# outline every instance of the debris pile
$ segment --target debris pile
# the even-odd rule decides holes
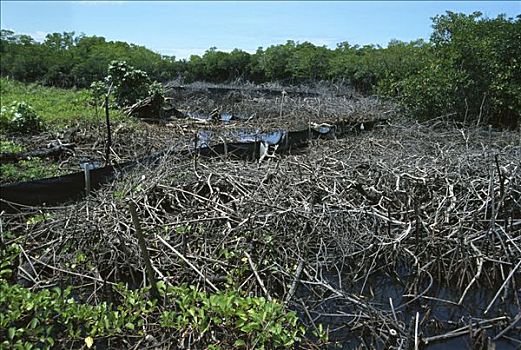
[[[96,303],[109,298],[112,283],[123,283],[135,289],[148,283],[128,203],[135,205],[156,279],[172,285],[195,284],[208,291],[233,289],[280,301],[297,312],[311,334],[320,329],[330,329],[329,342],[342,342],[347,349],[360,347],[404,349],[444,342],[464,340],[476,348],[494,342],[504,347],[521,345],[519,324],[521,269],[521,145],[518,133],[460,129],[444,124],[397,123],[338,140],[313,140],[306,150],[288,155],[272,154],[261,163],[233,160],[225,156],[209,159],[191,155],[169,154],[157,168],[138,167],[130,177],[105,187],[84,201],[59,208],[45,208],[47,219],[26,230],[22,244],[25,252],[22,263],[33,267],[18,271],[19,281],[31,285],[77,285],[77,295]],[[36,209],[22,214],[6,216],[3,225],[14,232],[25,229],[27,216],[36,214]],[[153,319],[144,326],[160,342],[171,342],[182,334],[154,333]],[[89,263],[71,267],[70,260],[79,251],[87,253]]]

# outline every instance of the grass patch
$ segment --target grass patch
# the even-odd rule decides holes
[[[67,172],[58,168],[58,164],[37,158],[33,159],[24,160],[14,163],[0,164],[0,183],[8,183],[33,180],[48,177],[58,176]],[[12,141],[6,140],[0,140],[0,153],[15,153],[24,152],[27,148]]]
[[[58,176],[66,172],[58,168],[57,164],[52,162],[43,160],[38,158],[24,160],[14,163],[0,164],[0,183],[9,183],[23,181],[28,181],[48,177]],[[26,151],[25,147],[9,140],[0,140],[0,153],[17,153]]]
[[[26,148],[12,141],[6,140],[0,140],[0,153],[17,153],[24,152]]]
[[[0,182],[3,183],[10,183],[15,182],[28,181],[50,177],[61,175],[68,172],[63,170],[59,169],[58,165],[54,163],[37,158],[27,160],[22,160],[16,163],[10,164],[0,164],[0,175],[1,173]]]
[[[45,122],[52,126],[62,127],[76,121],[102,121],[104,117],[104,111],[98,108],[98,117],[96,117],[96,110],[91,101],[91,97],[88,90],[62,89],[51,87],[47,87],[36,84],[26,84],[8,79],[0,78],[1,102],[1,107],[7,107],[16,101],[22,101],[28,103]],[[117,120],[128,119],[119,111],[115,110],[111,110],[111,120]]]

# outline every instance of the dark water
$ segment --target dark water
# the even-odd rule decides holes
[[[427,320],[420,329],[423,338],[444,334],[465,325],[474,324],[479,320],[485,320],[506,315],[510,316],[510,322],[521,310],[513,301],[521,295],[521,290],[511,291],[508,297],[504,302],[498,300],[488,313],[483,314],[498,289],[472,288],[467,294],[462,305],[456,305],[460,298],[462,291],[433,282],[425,297],[448,300],[450,303],[434,299],[423,298],[410,303],[413,297],[403,296],[411,293],[404,286],[413,283],[415,274],[407,275],[403,270],[399,278],[382,273],[375,274],[369,278],[364,285],[364,280],[353,283],[345,279],[340,287],[338,274],[323,274],[323,278],[333,287],[350,295],[361,296],[378,310],[382,311],[387,315],[391,315],[390,298],[392,299],[398,321],[408,326],[407,331],[413,327],[417,311],[422,320],[427,314]],[[320,323],[332,330],[338,329],[330,333],[330,340],[339,342],[342,349],[353,349],[362,344],[359,333],[353,335],[348,324],[354,318],[350,316],[342,317],[332,316],[326,314],[356,314],[356,309],[352,303],[340,297],[315,301],[313,308],[308,309],[316,324]],[[434,342],[421,346],[421,349],[441,349],[456,350],[473,348],[469,334],[441,341]],[[493,342],[497,349],[520,349],[519,344],[503,339]],[[296,297],[308,301],[308,305],[314,302],[309,303],[313,293],[303,285],[296,293]],[[509,324],[505,322],[498,326],[484,330],[486,336],[492,338]],[[309,322],[308,318],[303,311],[296,309],[304,322]],[[420,283],[417,290],[421,292],[428,287],[429,283]],[[506,335],[521,341],[521,335],[515,335],[511,332]],[[373,329],[381,327],[373,324]],[[382,344],[381,349],[387,348]]]
[[[429,344],[421,349],[428,350],[452,350],[469,349],[473,349],[474,347],[470,341],[468,335],[446,340],[433,344]],[[519,345],[509,341],[500,339],[497,341],[493,342],[497,350],[511,350],[520,349]]]

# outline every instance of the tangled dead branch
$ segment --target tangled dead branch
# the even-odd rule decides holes
[[[463,336],[521,343],[518,324],[521,245],[521,142],[518,134],[456,129],[452,127],[398,123],[365,134],[338,140],[314,140],[307,152],[285,156],[275,156],[260,164],[221,158],[204,160],[195,156],[168,156],[157,169],[140,168],[129,178],[114,183],[81,203],[63,207],[45,209],[50,219],[36,224],[19,240],[24,249],[24,260],[20,266],[19,281],[32,286],[74,284],[84,299],[98,301],[110,298],[110,285],[123,282],[132,287],[143,286],[147,278],[127,203],[129,199],[136,203],[152,266],[158,278],[170,284],[194,283],[209,290],[234,289],[285,301],[313,329],[319,324],[329,325],[332,340],[359,346],[401,349]],[[15,232],[29,224],[19,216],[6,216],[5,225]],[[87,253],[89,263],[71,267],[70,260],[79,252]],[[158,340],[168,341],[168,334],[154,334]]]

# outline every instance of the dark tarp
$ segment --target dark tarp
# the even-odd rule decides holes
[[[78,199],[85,195],[85,177],[84,172],[77,172],[72,174],[24,182],[8,184],[0,186],[0,195],[2,199],[0,210],[12,211],[14,209],[9,202],[12,202],[21,205],[33,206],[38,205],[54,205]],[[117,171],[115,166],[107,166],[100,168],[94,169],[90,171],[91,181],[91,189],[97,189],[104,183],[111,181],[115,176]],[[121,169],[128,167],[132,163],[128,162],[117,166]]]
[[[322,137],[339,131],[334,129],[340,129],[347,126],[358,128],[360,123],[351,123],[344,125],[337,125],[333,128],[306,129],[294,131],[270,133],[265,135],[268,139],[259,141],[235,142],[201,146],[190,150],[168,149],[140,159],[138,161],[128,162],[114,166],[108,166],[91,170],[91,189],[95,190],[105,183],[112,181],[118,173],[130,170],[139,164],[150,166],[155,166],[162,157],[173,154],[197,154],[204,157],[211,157],[224,155],[242,159],[254,160],[259,158],[261,142],[269,144],[280,144],[279,152],[289,151],[292,147],[298,148],[306,145],[309,139]],[[0,185],[0,211],[6,211],[10,212],[16,210],[16,204],[28,206],[53,205],[64,203],[82,198],[85,194],[85,177],[84,172],[77,172],[71,174],[32,181]],[[374,125],[375,121],[365,124],[371,129]],[[275,141],[268,138],[274,135],[278,137]]]

